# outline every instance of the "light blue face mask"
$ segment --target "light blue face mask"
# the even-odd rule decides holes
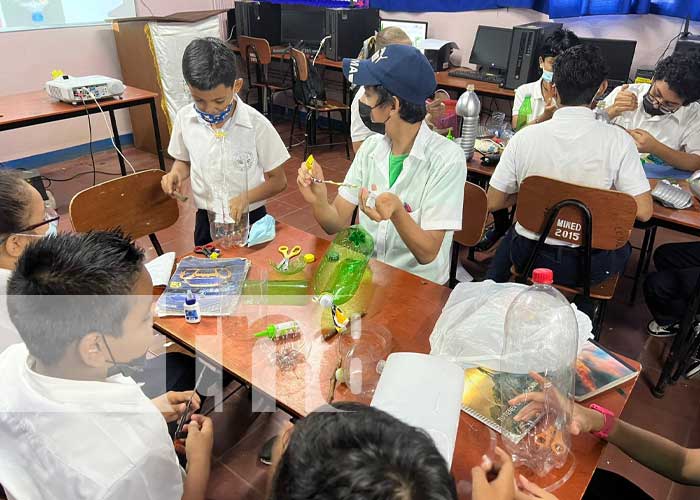
[[[57,221],[53,221],[48,224],[48,228],[45,234],[46,237],[53,236],[57,235],[58,231],[58,221],[56,220]]]
[[[266,215],[251,226],[249,233],[247,246],[249,247],[268,242],[274,240],[276,233],[275,227],[276,221],[270,214]]]
[[[216,114],[205,113],[197,108],[196,104],[193,104],[195,110],[204,121],[210,124],[217,124],[223,122],[231,111],[232,110],[234,101],[232,100],[230,104],[220,113]]]
[[[542,72],[542,79],[547,82],[552,82],[554,73],[543,69]]]

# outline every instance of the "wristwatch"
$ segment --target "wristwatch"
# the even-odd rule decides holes
[[[592,404],[588,407],[600,413],[604,416],[604,425],[600,430],[596,432],[592,432],[593,435],[601,439],[607,440],[610,432],[613,426],[616,421],[616,417],[614,413],[606,408],[596,404]]]

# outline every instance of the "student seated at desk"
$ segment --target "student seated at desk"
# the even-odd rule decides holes
[[[19,172],[9,170],[0,172],[0,353],[7,347],[20,341],[20,337],[8,316],[6,305],[7,283],[16,265],[17,261],[27,245],[39,238],[56,234],[59,218],[57,213],[51,209],[47,209],[39,192],[23,179]]]
[[[273,454],[274,475],[268,496],[268,500],[327,500],[338,499],[391,500],[457,500],[454,481],[441,454],[427,434],[402,422],[381,410],[357,403],[339,402],[329,408],[311,413],[278,439]]]
[[[364,95],[364,87],[360,85],[351,104],[351,138],[354,152],[356,153],[367,138],[375,134],[384,135],[385,131],[384,124],[372,121],[370,107],[361,100]],[[375,36],[371,37],[360,55],[359,59],[369,59],[373,54],[391,44],[412,45],[412,41],[404,31],[397,27],[388,27],[378,32]],[[433,100],[427,107],[426,122],[430,124],[430,114],[437,116],[444,112],[444,104],[439,100]]]
[[[605,100],[607,112],[611,122],[622,126],[627,129],[634,140],[640,153],[650,153],[672,166],[681,170],[694,171],[700,169],[700,103],[696,102],[700,99],[700,57],[687,57],[683,55],[675,54],[660,61],[656,67],[654,79],[651,84],[624,85],[615,89]]]
[[[489,211],[503,209],[515,203],[520,184],[529,176],[538,175],[590,187],[618,190],[634,196],[637,203],[637,220],[646,221],[651,217],[653,209],[649,183],[644,173],[633,140],[624,130],[596,120],[594,112],[590,107],[596,96],[604,92],[607,86],[605,64],[598,50],[592,47],[578,46],[569,49],[558,57],[554,67],[555,96],[558,107],[551,120],[525,128],[510,140],[491,179],[487,197]],[[499,282],[506,282],[510,277],[511,263],[520,269],[524,266],[539,236],[516,224],[503,239],[487,273],[487,278]],[[535,262],[536,267],[552,268],[558,284],[573,286],[579,285],[579,249],[549,238]],[[619,273],[623,271],[631,251],[629,244],[616,251],[594,251],[592,257],[591,278],[593,283],[603,282],[610,273]]]
[[[134,366],[133,360],[142,358],[152,341],[152,282],[143,265],[143,253],[120,233],[98,232],[83,234],[65,234],[39,239],[25,249],[8,284],[8,311],[24,343],[15,344],[0,354],[0,443],[0,482],[12,500],[66,499],[204,499],[209,473],[213,434],[211,419],[197,415],[192,417],[186,438],[187,474],[184,478],[166,423],[178,420],[193,392],[170,393],[151,401],[133,379],[121,374],[109,376],[110,369]],[[191,409],[199,408],[199,400],[195,395]]]
[[[512,126],[514,130],[519,130],[529,125],[543,122],[551,119],[556,108],[556,101],[554,97],[553,70],[556,59],[560,54],[569,48],[581,44],[578,38],[572,31],[561,29],[556,31],[546,39],[539,56],[539,63],[542,74],[541,78],[533,82],[521,85],[516,89],[512,114]],[[493,226],[476,246],[477,251],[486,251],[490,249],[503,237],[510,227],[510,220],[507,208],[493,213]]]
[[[283,165],[290,157],[282,140],[272,124],[259,112],[245,103],[238,97],[243,81],[237,78],[235,54],[220,40],[213,38],[194,39],[185,50],[182,62],[184,77],[194,102],[179,110],[174,122],[168,152],[175,160],[171,171],[161,179],[164,193],[174,197],[181,192],[184,181],[189,177],[197,210],[194,237],[195,245],[203,245],[211,242],[210,215],[218,214],[222,222],[233,222],[249,215],[244,212],[249,208],[250,225],[266,215],[265,200],[285,190],[287,182]],[[240,174],[243,168],[247,169],[247,199],[249,207],[245,206]]]
[[[450,254],[453,232],[461,228],[463,196],[466,173],[464,154],[458,145],[430,130],[423,121],[426,114],[425,100],[433,93],[436,84],[434,72],[424,55],[412,46],[390,45],[375,54],[371,60],[344,60],[344,72],[350,83],[365,85],[364,103],[371,107],[372,120],[385,125],[386,135],[375,135],[367,139],[355,158],[345,178],[345,183],[363,188],[341,187],[333,203],[329,203],[325,184],[312,182],[312,178],[323,179],[322,167],[315,161],[311,174],[302,162],[297,181],[306,201],[312,205],[315,217],[327,233],[334,234],[350,224],[355,207],[360,205],[360,224],[371,233],[375,241],[375,257],[381,261],[440,284],[447,282],[449,276]],[[376,207],[367,206],[369,194],[366,188],[376,189]]]

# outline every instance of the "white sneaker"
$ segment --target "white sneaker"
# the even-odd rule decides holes
[[[649,335],[654,337],[661,338],[666,338],[674,336],[677,334],[679,325],[677,323],[669,325],[660,325],[655,321],[653,320],[648,323],[647,327],[647,331]]]

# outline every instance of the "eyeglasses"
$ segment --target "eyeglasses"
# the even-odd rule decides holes
[[[656,87],[654,83],[650,89],[648,93],[649,99],[653,105],[663,112],[671,114],[679,110],[683,106],[675,103],[669,103],[665,101],[659,96],[658,97]]]
[[[36,229],[43,226],[59,221],[60,217],[56,211],[52,209],[47,207],[45,210],[44,219],[43,221],[26,227],[16,232],[17,233],[25,233]]]

